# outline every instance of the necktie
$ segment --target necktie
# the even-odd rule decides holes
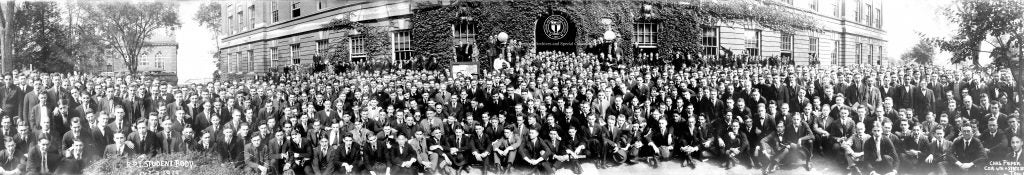
[[[877,138],[876,139],[876,146],[877,160],[875,161],[881,161],[882,159],[882,157],[880,149],[881,145],[880,142],[881,144],[881,139]]]
[[[41,150],[40,152],[41,158],[41,162],[42,166],[40,170],[40,172],[48,172],[48,164],[47,157],[45,151]]]

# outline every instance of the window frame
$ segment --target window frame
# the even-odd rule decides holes
[[[702,27],[701,36],[701,45],[702,49],[701,54],[706,56],[711,55],[718,55],[719,51],[720,41],[719,31],[719,27],[714,27],[711,26],[707,27]]]
[[[745,50],[744,51],[746,55],[751,56],[761,56],[762,48],[762,32],[761,30],[753,29],[746,29],[744,33],[744,46]],[[751,34],[747,32],[753,32],[753,42],[749,41],[751,40],[750,36]],[[753,47],[750,46],[753,45]]]
[[[637,48],[656,48],[657,46],[658,23],[652,22],[634,22],[633,43]],[[644,30],[648,28],[650,30]]]
[[[365,45],[366,43],[366,36],[362,35],[354,35],[356,36],[349,37],[349,56],[351,60],[355,60],[357,59],[364,60],[369,57],[368,56],[368,52]]]
[[[301,48],[301,43],[294,43],[289,45],[289,51],[291,63],[297,65],[297,64],[301,64],[301,59],[298,54],[298,50],[302,49]]]
[[[301,16],[301,8],[300,3],[302,2],[294,2],[292,3],[291,14],[292,18],[296,18]]]
[[[411,60],[415,51],[412,47],[411,37],[412,35],[411,30],[397,30],[393,31],[392,54],[394,60]]]

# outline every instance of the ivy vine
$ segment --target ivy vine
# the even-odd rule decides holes
[[[654,0],[638,1],[601,0],[595,1],[507,0],[496,1],[471,0],[456,2],[450,5],[427,7],[414,12],[411,18],[412,44],[418,56],[433,57],[450,62],[455,57],[452,26],[462,20],[471,19],[477,26],[476,43],[481,56],[490,58],[478,58],[485,69],[491,65],[489,61],[494,57],[497,48],[492,36],[502,32],[508,33],[510,39],[524,43],[533,43],[537,18],[553,11],[560,11],[569,14],[577,29],[577,52],[595,45],[607,30],[612,30],[618,34],[616,41],[620,48],[623,57],[634,57],[632,46],[634,30],[634,24],[638,21],[651,21],[657,23],[659,30],[656,38],[660,57],[669,59],[674,52],[691,53],[699,53],[701,49],[700,36],[702,26],[711,26],[716,24],[737,22],[745,24],[751,24],[773,30],[789,32],[800,30],[819,31],[814,21],[802,14],[792,12],[781,4],[766,1],[708,2],[686,5],[675,2]],[[648,12],[641,12],[645,5],[653,6]],[[611,26],[606,26],[601,20],[611,20]],[[535,49],[533,45],[526,44],[529,50]]]

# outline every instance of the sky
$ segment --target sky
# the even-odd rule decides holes
[[[179,3],[178,17],[182,27],[175,31],[176,39],[178,43],[178,77],[179,83],[187,83],[191,81],[207,81],[212,78],[212,74],[216,69],[213,54],[216,50],[216,42],[213,32],[204,26],[200,26],[198,22],[192,18],[199,8],[201,1],[183,1]]]

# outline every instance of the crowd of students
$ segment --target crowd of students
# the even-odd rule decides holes
[[[469,77],[436,70],[391,69],[353,70],[307,74],[280,74],[260,80],[224,81],[190,85],[172,85],[135,76],[105,77],[83,74],[51,74],[20,70],[4,76],[0,91],[0,138],[4,142],[0,156],[0,167],[4,172],[77,174],[93,160],[119,156],[154,156],[178,152],[212,155],[251,174],[297,174],[408,174],[425,173],[460,174],[476,168],[485,173],[550,173],[559,168],[581,173],[580,163],[591,163],[600,169],[623,164],[646,163],[655,166],[664,161],[680,161],[685,168],[702,161],[725,168],[744,167],[771,173],[778,168],[812,168],[812,159],[828,159],[828,163],[854,174],[959,173],[980,171],[989,161],[1021,161],[1021,91],[1007,74],[945,69],[918,65],[830,66],[757,65],[741,67],[610,63],[593,55],[544,52],[522,56],[514,67]]]

